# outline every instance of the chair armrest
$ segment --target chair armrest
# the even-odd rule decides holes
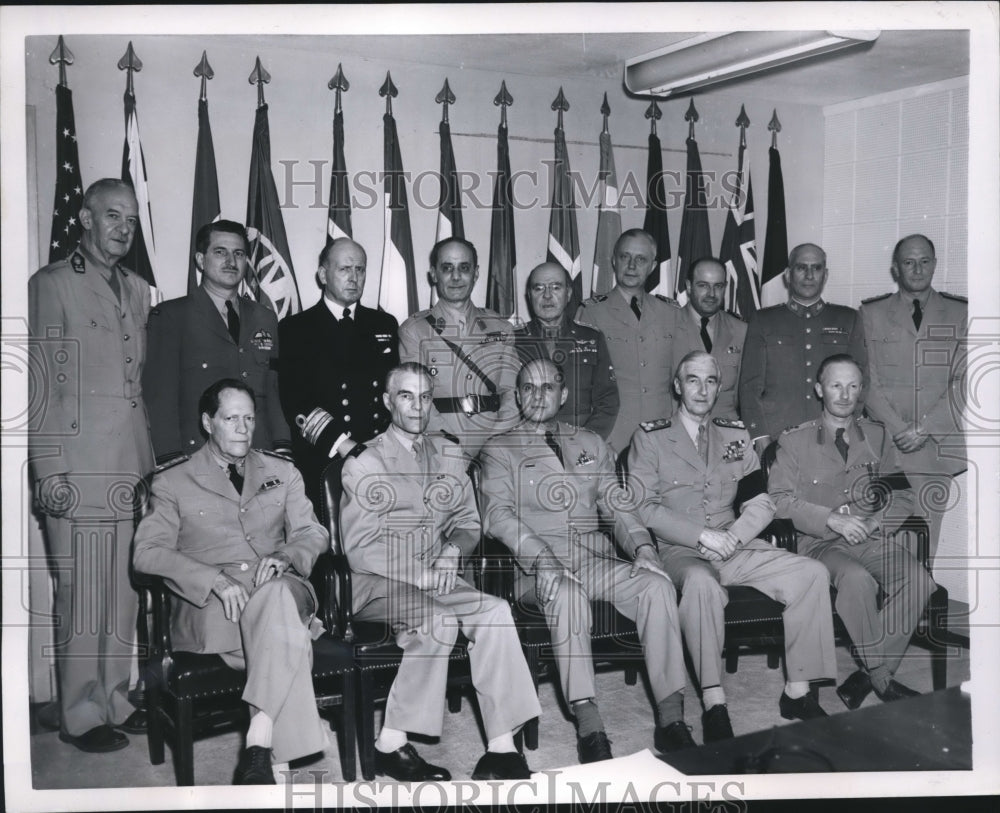
[[[782,518],[775,518],[765,528],[761,533],[762,537],[770,539],[775,546],[793,553],[797,553],[797,532],[791,520]]]
[[[331,552],[323,552],[317,559],[310,577],[319,598],[320,604],[318,614],[325,628],[330,634],[341,637],[344,641],[352,641],[354,637],[353,624],[351,572],[345,555]]]
[[[515,579],[518,566],[512,553],[503,543],[492,537],[484,536],[481,548],[481,583],[479,587],[482,591],[504,599],[512,605],[516,599],[515,592]]]
[[[133,579],[140,593],[140,606],[149,607],[153,618],[153,629],[149,640],[150,654],[163,659],[172,659],[172,643],[170,631],[171,592],[161,577],[134,572]]]

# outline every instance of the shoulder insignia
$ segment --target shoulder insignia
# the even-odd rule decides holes
[[[347,454],[346,457],[359,457],[365,450],[366,452],[367,447],[364,443],[356,443],[352,448]]]
[[[729,428],[745,430],[745,424],[739,420],[732,420],[718,417],[713,419],[713,423],[717,426],[725,428]]]
[[[947,299],[967,304],[968,300],[967,298],[959,295],[946,292],[939,292],[941,296]]]
[[[814,419],[797,425],[788,427],[781,431],[781,435],[790,434],[790,433],[816,426],[822,422],[818,419]]]
[[[671,423],[670,419],[662,418],[649,421],[641,422],[640,427],[647,433],[671,427]]]
[[[439,432],[444,438],[456,445],[460,445],[460,441],[458,437],[451,433],[443,429]]]
[[[182,463],[186,462],[190,459],[190,455],[181,454],[155,467],[153,473],[158,474],[163,472]]]
[[[892,296],[892,292],[887,292],[887,293],[862,300],[862,304],[868,304],[882,300]]]
[[[594,304],[606,301],[608,297],[608,294],[599,294],[595,295],[581,303],[581,307],[585,307],[589,304]]]
[[[659,294],[653,294],[656,298],[666,303],[674,306],[679,307],[679,303],[675,299],[669,298],[663,295]]]
[[[290,463],[293,462],[291,456],[287,454],[275,451],[264,449],[257,449],[255,450],[267,456],[280,459]]]
[[[80,253],[75,251],[70,258],[71,265],[74,271],[79,274],[84,274],[86,265],[84,257]]]

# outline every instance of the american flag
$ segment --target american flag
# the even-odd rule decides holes
[[[79,222],[79,212],[82,205],[84,188],[82,183],[79,162],[72,94],[68,86],[60,84],[56,86],[56,178],[51,235],[49,246],[48,262],[52,263],[65,258],[73,252],[80,240],[82,228]]]

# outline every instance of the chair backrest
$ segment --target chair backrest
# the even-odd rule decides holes
[[[766,482],[769,472],[775,461],[778,448],[778,441],[774,440],[763,451],[760,458],[761,468]]]
[[[331,539],[331,550],[336,555],[343,555],[344,551],[340,518],[340,504],[343,491],[342,474],[344,459],[336,456],[331,463],[325,469],[323,474],[322,497],[323,521],[327,526]]]

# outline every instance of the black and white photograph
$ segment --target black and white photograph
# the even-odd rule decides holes
[[[550,806],[743,811],[772,799],[880,804],[946,795],[969,810],[998,794],[1000,651],[1000,6],[996,3],[745,3],[12,6],[0,8],[0,166],[2,170],[2,719],[5,808],[13,811]]]

